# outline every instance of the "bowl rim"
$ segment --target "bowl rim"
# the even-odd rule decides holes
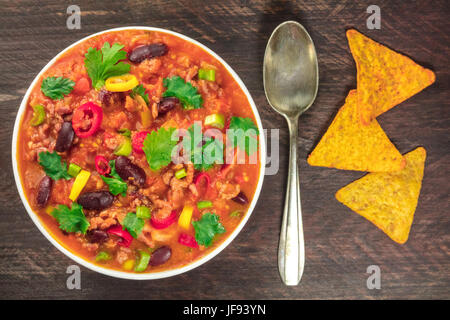
[[[93,271],[109,276],[122,279],[139,280],[145,280],[160,279],[178,275],[194,269],[207,262],[216,256],[232,242],[244,227],[251,215],[255,207],[261,191],[265,173],[266,148],[263,127],[256,105],[244,83],[232,68],[217,54],[206,46],[196,40],[179,33],[162,28],[142,26],[128,26],[109,29],[105,30],[86,36],[70,45],[61,51],[52,59],[47,63],[35,77],[25,94],[16,115],[12,140],[12,152],[11,156],[15,182],[22,202],[29,216],[40,231],[57,249],[77,263]],[[181,267],[173,269],[152,273],[132,273],[106,268],[95,264],[75,254],[58,242],[44,226],[37,214],[32,210],[24,191],[18,170],[17,157],[17,146],[19,129],[22,118],[26,109],[27,102],[32,90],[40,78],[56,61],[59,57],[75,46],[86,40],[108,32],[123,31],[125,30],[142,30],[155,31],[169,34],[175,36],[192,43],[198,46],[207,52],[220,62],[227,70],[245,94],[251,107],[257,123],[258,128],[260,132],[259,136],[260,170],[257,186],[255,190],[254,195],[246,214],[234,230],[220,245],[210,252],[199,259]]]

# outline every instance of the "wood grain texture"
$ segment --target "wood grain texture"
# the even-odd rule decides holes
[[[374,1],[319,0],[313,1],[116,1],[75,1],[82,9],[82,30],[66,29],[67,4],[50,1],[1,1],[0,5],[0,62],[2,73],[0,80],[0,147],[3,152],[0,163],[0,298],[37,299],[96,299],[100,298],[153,299],[311,299],[450,298],[449,220],[449,167],[450,163],[449,130],[449,63],[449,7],[447,1],[375,1],[381,8],[382,19],[381,30],[366,30],[367,7]],[[111,278],[82,268],[82,290],[66,290],[66,267],[74,263],[57,250],[41,235],[28,216],[19,198],[14,182],[10,154],[13,123],[23,95],[37,73],[55,55],[67,46],[85,36],[109,28],[130,25],[145,25],[165,28],[182,33],[205,44],[226,60],[242,78],[257,104],[265,128],[280,128],[280,170],[276,176],[266,176],[260,200],[249,222],[232,244],[214,259],[193,271],[168,279],[136,282]],[[364,174],[308,166],[305,159],[320,138],[343,102],[349,90],[356,87],[356,69],[345,39],[345,29],[355,27],[369,36],[409,56],[436,72],[437,80],[435,84],[377,119],[402,154],[423,145],[428,153],[422,190],[409,241],[403,246],[396,244],[370,223],[336,201],[334,195],[336,190]],[[287,172],[288,131],[284,119],[269,108],[264,95],[262,80],[262,63],[265,46],[272,30],[280,23],[290,19],[297,20],[307,28],[315,43],[319,59],[320,87],[316,102],[300,119],[299,148],[300,177],[306,249],[306,266],[301,284],[296,287],[285,287],[280,280],[277,268],[277,249]],[[381,290],[366,289],[367,267],[372,264],[379,265],[382,273]]]

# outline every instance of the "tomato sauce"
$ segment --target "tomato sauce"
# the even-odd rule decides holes
[[[103,109],[103,117],[97,133],[84,137],[76,136],[70,150],[58,154],[66,164],[73,163],[91,173],[90,177],[82,193],[109,189],[95,168],[95,158],[100,155],[109,161],[117,158],[114,152],[124,137],[123,132],[128,130],[132,137],[144,130],[151,132],[163,127],[190,128],[196,120],[202,122],[210,114],[223,114],[228,125],[231,117],[250,118],[256,125],[256,120],[246,95],[224,66],[215,58],[198,46],[176,36],[160,32],[139,30],[127,30],[107,33],[90,38],[68,50],[43,74],[31,92],[20,126],[17,149],[17,158],[20,176],[26,197],[30,205],[48,231],[62,246],[86,260],[104,267],[133,273],[133,268],[126,267],[126,261],[135,261],[127,265],[135,265],[139,259],[139,249],[154,252],[163,245],[171,249],[170,259],[159,265],[149,265],[144,272],[155,272],[182,267],[200,258],[220,245],[240,223],[247,211],[256,189],[260,170],[260,158],[256,164],[235,164],[223,171],[224,166],[217,164],[205,171],[212,180],[207,194],[199,187],[196,195],[191,186],[174,190],[173,185],[181,181],[167,180],[180,168],[172,163],[156,171],[150,169],[145,154],[133,151],[127,158],[144,170],[146,177],[146,187],[136,187],[129,183],[126,196],[116,195],[111,207],[104,210],[82,210],[90,224],[88,233],[94,229],[105,231],[112,225],[120,225],[125,214],[136,211],[138,205],[149,206],[153,215],[158,215],[162,209],[155,203],[165,203],[179,215],[186,204],[194,207],[192,221],[198,221],[207,212],[215,213],[226,232],[215,235],[211,246],[200,245],[194,248],[178,243],[180,233],[195,237],[197,233],[191,224],[188,231],[180,227],[177,222],[161,230],[153,228],[149,220],[145,220],[145,240],[138,238],[133,240],[129,248],[120,247],[120,237],[109,234],[106,241],[96,242],[80,232],[67,232],[60,229],[58,221],[50,213],[59,205],[72,206],[69,197],[75,179],[61,179],[54,181],[48,202],[43,208],[36,201],[40,181],[47,174],[38,162],[40,152],[53,151],[63,121],[71,121],[74,110],[91,101]],[[111,95],[105,99],[93,88],[84,63],[85,55],[89,48],[101,49],[105,42],[121,44],[128,55],[137,47],[154,43],[164,43],[168,49],[167,54],[135,63],[125,60],[131,67],[129,73],[135,76],[149,97],[148,108],[154,113],[150,120],[143,120],[142,111],[130,92]],[[163,80],[177,75],[195,87],[203,98],[203,108],[188,110],[179,105],[165,113],[154,116],[165,89]],[[60,100],[52,99],[44,95],[41,89],[42,81],[48,77],[65,77],[75,82],[75,89]],[[33,115],[33,105],[43,105],[46,112],[46,120],[38,126],[30,126]],[[199,68],[215,69],[215,81],[199,80],[197,74]],[[245,203],[238,203],[230,197],[236,195],[236,191],[243,193],[249,200]],[[210,208],[198,209],[195,204],[201,200],[209,200],[214,205]],[[111,258],[105,261],[95,261],[99,251],[107,251]],[[199,174],[200,170],[195,170],[194,175]]]

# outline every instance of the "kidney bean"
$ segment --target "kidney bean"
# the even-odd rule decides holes
[[[241,191],[236,197],[232,198],[232,200],[240,204],[246,204],[248,203],[248,199],[245,194]]]
[[[153,266],[157,266],[163,264],[169,260],[171,256],[171,248],[168,246],[162,246],[154,251],[151,256],[149,263],[149,265]]]
[[[94,230],[89,230],[86,235],[87,238],[89,242],[94,243],[102,243],[107,240],[109,236],[108,235],[106,232],[101,230],[96,229]]]
[[[67,121],[63,123],[60,130],[59,130],[54,150],[58,152],[63,152],[68,150],[71,148],[74,138],[75,134],[72,126],[72,122]]]
[[[175,108],[178,103],[179,105],[179,99],[175,97],[165,97],[158,103],[157,107],[158,111],[158,115],[162,115]]]
[[[115,167],[116,171],[121,178],[126,181],[130,179],[130,182],[137,186],[141,187],[145,185],[146,179],[146,175],[143,169],[136,165],[131,162],[127,157],[123,156],[119,156],[115,162]]]
[[[106,191],[96,191],[94,192],[88,192],[83,194],[78,197],[77,203],[81,205],[84,209],[91,210],[102,210],[107,208],[111,206],[115,197],[110,192]]]
[[[139,63],[146,59],[148,59],[156,57],[165,55],[168,51],[168,47],[163,43],[154,43],[152,44],[139,46],[132,50],[130,54],[129,55],[129,60],[132,62]]]
[[[98,97],[102,104],[102,106],[109,107],[116,105],[122,106],[125,102],[126,98],[126,96],[124,92],[113,92],[103,89],[99,92]]]
[[[44,176],[41,180],[39,184],[36,200],[37,204],[42,207],[44,207],[47,203],[51,193],[53,182],[53,181],[50,177],[46,176]]]

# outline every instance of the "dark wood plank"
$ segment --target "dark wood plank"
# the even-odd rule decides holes
[[[382,11],[382,30],[366,30],[367,7],[371,1],[205,1],[77,1],[83,13],[81,30],[67,30],[66,25],[66,4],[49,1],[3,1],[0,7],[0,63],[2,67],[0,83],[0,148],[3,152],[0,175],[0,268],[0,298],[93,299],[97,298],[200,299],[248,299],[393,298],[450,298],[449,229],[449,101],[449,7],[446,1],[376,1]],[[229,247],[211,261],[191,272],[169,279],[135,282],[110,278],[82,268],[82,290],[67,290],[65,284],[67,266],[74,263],[47,242],[30,220],[16,192],[11,165],[11,135],[16,112],[24,93],[36,74],[58,52],[80,38],[105,29],[129,25],[143,25],[161,27],[183,33],[207,45],[225,59],[243,79],[258,106],[265,128],[280,129],[280,170],[276,176],[266,176],[261,196],[253,215],[241,233]],[[306,158],[343,102],[348,90],[356,86],[355,66],[346,42],[345,29],[353,27],[430,67],[436,72],[437,80],[433,86],[380,117],[379,122],[402,153],[421,145],[428,151],[423,187],[409,241],[403,247],[394,243],[370,223],[337,202],[334,197],[335,191],[363,174],[307,166]],[[301,284],[297,287],[285,287],[279,279],[276,256],[287,169],[287,129],[284,120],[269,107],[265,99],[262,82],[262,63],[265,46],[271,32],[276,25],[288,19],[298,20],[306,26],[315,42],[320,64],[320,90],[315,104],[300,120],[299,159],[306,248],[306,267]],[[366,268],[373,264],[379,265],[382,273],[382,290],[366,289]]]

